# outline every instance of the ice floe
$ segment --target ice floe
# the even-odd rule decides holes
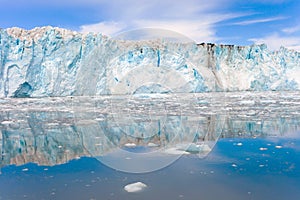
[[[147,185],[141,182],[135,182],[137,183],[132,183],[125,186],[124,189],[126,191],[130,193],[139,192],[146,188],[147,186]]]

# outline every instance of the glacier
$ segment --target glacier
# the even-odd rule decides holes
[[[84,34],[64,29],[47,26],[26,30],[19,28],[0,29],[0,97],[38,97],[79,96],[146,93],[191,93],[229,91],[289,91],[300,90],[300,53],[283,47],[276,51],[269,50],[266,45],[260,45],[242,46],[169,42],[160,40],[136,41],[129,41],[114,39],[101,34],[90,33]]]

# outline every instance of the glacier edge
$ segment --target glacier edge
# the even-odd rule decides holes
[[[105,94],[129,94],[140,92],[160,93],[165,92],[203,92],[226,91],[270,91],[299,90],[300,84],[300,53],[295,51],[282,48],[278,51],[272,52],[264,45],[241,46],[206,44],[180,44],[157,41],[126,41],[114,40],[101,34],[83,34],[68,30],[49,26],[28,30],[13,28],[0,30],[0,97],[27,97],[100,95]]]

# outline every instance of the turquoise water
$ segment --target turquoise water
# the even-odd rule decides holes
[[[220,139],[210,154],[203,160],[194,155],[183,156],[171,165],[155,172],[139,174],[126,173],[114,170],[104,165],[95,158],[84,157],[77,160],[73,160],[65,164],[54,166],[40,166],[31,163],[19,166],[14,165],[3,167],[0,179],[0,193],[1,199],[121,199],[229,199],[233,200],[244,199],[299,199],[300,195],[299,187],[300,181],[300,138],[264,138],[248,139],[238,138],[232,139]],[[144,190],[138,193],[127,193],[123,188],[126,184],[141,181],[149,186]],[[268,148],[261,151],[260,148]],[[235,145],[242,143],[242,146]]]
[[[186,199],[190,200],[197,199],[215,200],[220,199],[231,200],[300,199],[300,169],[300,96],[297,92],[267,93],[249,93],[173,95],[141,96],[72,97],[33,99],[0,99],[0,126],[1,135],[0,140],[1,160],[0,189],[0,199],[7,200],[28,199],[32,200],[47,199],[123,199]],[[148,186],[138,193],[129,193],[123,189],[128,184],[141,181]]]

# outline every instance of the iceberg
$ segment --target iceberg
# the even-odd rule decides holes
[[[139,192],[143,190],[143,189],[147,187],[147,185],[141,182],[137,182],[135,183],[129,184],[124,187],[124,191],[125,190],[130,193],[135,192]]]
[[[300,80],[300,53],[283,47],[277,51],[271,51],[264,45],[241,46],[168,42],[161,40],[134,41],[117,39],[94,33],[84,34],[64,29],[47,26],[26,30],[19,28],[0,29],[0,97],[30,97],[75,96],[148,93],[191,93],[225,91],[266,91],[299,90]]]

